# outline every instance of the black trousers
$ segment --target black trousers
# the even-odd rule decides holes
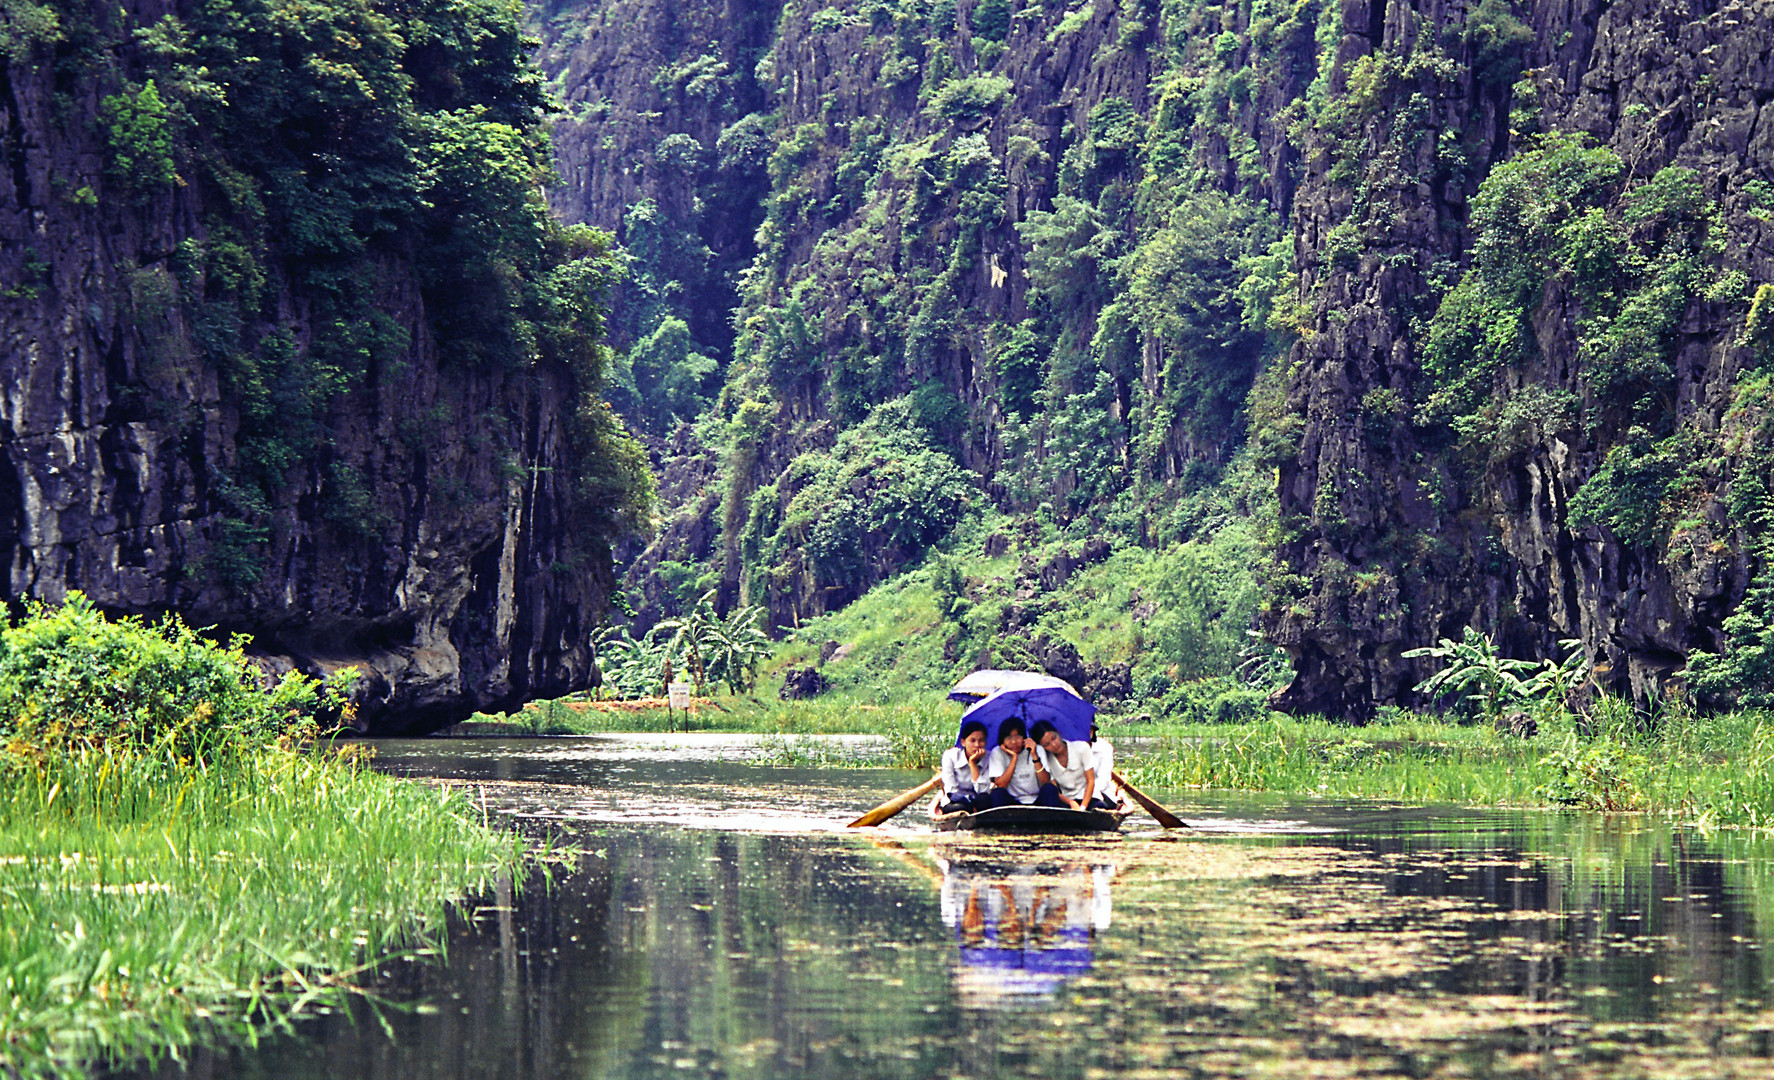
[[[1019,800],[1004,788],[994,787],[985,797],[978,809],[1019,804]],[[1060,798],[1057,787],[1051,783],[1040,786],[1031,805],[1054,807],[1061,807],[1065,805]]]

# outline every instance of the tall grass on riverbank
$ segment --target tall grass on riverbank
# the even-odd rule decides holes
[[[1249,725],[1204,725],[1184,735],[1167,736],[1126,770],[1135,783],[1166,787],[1226,788],[1317,795],[1384,798],[1415,802],[1497,805],[1530,805],[1546,801],[1535,793],[1548,779],[1537,767],[1548,746],[1521,739],[1506,740],[1487,730],[1442,724],[1414,724],[1405,733],[1382,728],[1357,729],[1315,720],[1299,720],[1277,716]]]
[[[0,632],[0,1077],[80,1075],[91,1065],[174,1052],[202,1038],[246,1037],[316,1000],[350,992],[361,971],[397,952],[428,948],[441,924],[446,904],[518,865],[524,845],[514,835],[490,830],[466,798],[380,776],[347,757],[288,749],[316,732],[315,709],[344,702],[297,675],[266,691],[238,641],[220,647],[177,622],[110,621],[77,594],[60,608],[36,607]]]
[[[1705,825],[1774,826],[1774,715],[1752,711],[1705,717],[1678,705],[1651,715],[1634,710],[1630,703],[1606,698],[1589,717],[1545,725],[1532,739],[1500,734],[1487,726],[1454,724],[1420,716],[1361,728],[1277,716],[1249,725],[1207,725],[1169,736],[1126,768],[1133,782],[1161,787],[1229,788],[1295,794],[1484,806],[1569,806],[1598,811],[1647,811]]]
[[[348,987],[359,969],[393,953],[429,947],[442,923],[446,901],[477,891],[520,861],[521,840],[483,827],[480,813],[465,797],[394,780],[347,761],[274,749],[254,750],[197,764],[165,752],[104,745],[35,760],[14,758],[0,780],[0,1048],[0,1075],[77,1074],[87,1062],[155,1055],[209,1037],[248,1036],[263,1023]]]

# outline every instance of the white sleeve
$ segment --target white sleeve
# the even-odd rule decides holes
[[[1071,744],[1070,753],[1078,754],[1078,767],[1085,772],[1094,772],[1094,755],[1088,742],[1078,741]]]
[[[972,778],[969,772],[964,782],[970,782],[975,793],[987,792],[993,787],[991,782],[993,775],[989,770],[992,755],[988,754],[980,759],[977,778]],[[963,769],[967,768],[963,763]]]
[[[944,794],[952,794],[963,791],[963,784],[971,787],[971,778],[964,780],[958,773],[958,767],[964,767],[964,759],[959,747],[952,747],[942,755],[941,766]]]

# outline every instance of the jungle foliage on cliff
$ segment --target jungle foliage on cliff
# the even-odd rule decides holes
[[[579,211],[616,230],[650,274],[646,320],[621,336],[631,413],[653,433],[670,513],[629,578],[654,612],[715,586],[728,603],[762,603],[784,628],[824,617],[906,570],[952,583],[977,613],[1013,551],[1040,565],[1053,542],[1106,543],[1133,577],[1232,527],[1256,543],[1237,573],[1257,599],[1227,608],[1221,639],[1256,628],[1291,656],[1290,706],[1362,718],[1381,703],[1410,701],[1430,671],[1413,651],[1472,625],[1521,658],[1558,656],[1560,639],[1582,639],[1605,686],[1642,698],[1677,685],[1706,700],[1753,699],[1769,646],[1764,365],[1771,322],[1770,149],[1755,132],[1766,4],[1698,15],[1650,0],[1570,17],[1495,0],[1475,5],[1183,0],[874,0],[785,4],[736,22],[714,6],[688,5],[667,19],[647,0],[542,7],[543,61],[567,102],[556,128],[564,174],[585,178]],[[1023,609],[1065,606],[1070,571],[1028,581],[990,627],[942,635],[944,675],[982,660],[973,636],[1015,661],[1040,643]],[[1117,661],[1182,679],[1191,654],[1147,656],[1129,631],[1179,602],[1139,595],[1120,608]],[[619,25],[644,27],[627,59],[649,73],[644,84],[591,73]],[[739,237],[719,226],[740,205],[757,229]],[[730,334],[703,302],[735,297]],[[990,546],[970,534],[1007,520]]]
[[[336,0],[197,0],[165,6],[52,2],[6,4],[0,52],[17,82],[29,72],[53,72],[52,108],[66,123],[92,125],[104,153],[102,174],[86,184],[57,176],[55,198],[70,209],[119,215],[163,236],[163,257],[125,267],[129,294],[110,299],[129,310],[152,369],[219,381],[224,403],[237,418],[237,456],[216,466],[213,488],[223,516],[217,541],[190,574],[248,591],[258,580],[294,474],[320,473],[321,519],[373,542],[397,524],[377,519],[372,478],[332,448],[343,422],[339,403],[397,377],[431,347],[455,370],[565,370],[575,388],[570,416],[583,536],[613,539],[645,526],[652,485],[639,451],[598,397],[607,382],[609,355],[601,343],[608,292],[621,271],[604,234],[558,223],[547,213],[540,189],[550,170],[545,88],[527,53],[518,5],[500,0],[440,0],[397,4]],[[120,406],[162,423],[178,401],[136,401],[119,385]],[[9,298],[28,300],[68,282],[19,282]],[[415,427],[403,437],[420,446],[440,433]],[[523,449],[497,447],[517,468]],[[405,322],[417,299],[423,321]]]
[[[6,598],[56,600],[77,589],[105,610],[150,615],[171,610],[227,631],[248,631],[274,664],[317,674],[348,660],[364,668],[362,721],[380,730],[423,729],[486,708],[586,686],[594,673],[590,650],[612,588],[612,546],[651,526],[653,481],[644,452],[607,400],[615,367],[606,337],[613,289],[627,268],[604,231],[554,218],[544,198],[553,163],[545,117],[553,104],[512,0],[153,0],[112,5],[73,0],[6,0],[0,21],[0,377],[10,396],[0,448],[0,555],[9,566]]]

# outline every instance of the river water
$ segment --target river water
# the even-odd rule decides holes
[[[911,809],[881,829],[845,832],[843,822],[922,777],[893,770],[773,767],[756,762],[783,747],[738,737],[649,736],[529,740],[429,740],[378,744],[381,768],[468,785],[490,814],[579,852],[551,873],[484,896],[451,928],[446,962],[390,964],[375,988],[384,1002],[306,1018],[254,1048],[196,1052],[153,1076],[318,1078],[1039,1077],[1721,1077],[1774,1075],[1774,1003],[1763,949],[1774,930],[1774,845],[1759,838],[1678,830],[1636,817],[1455,811],[1191,792],[1161,793],[1194,828],[1166,833],[1142,814],[1111,837],[1030,839],[933,836]]]

